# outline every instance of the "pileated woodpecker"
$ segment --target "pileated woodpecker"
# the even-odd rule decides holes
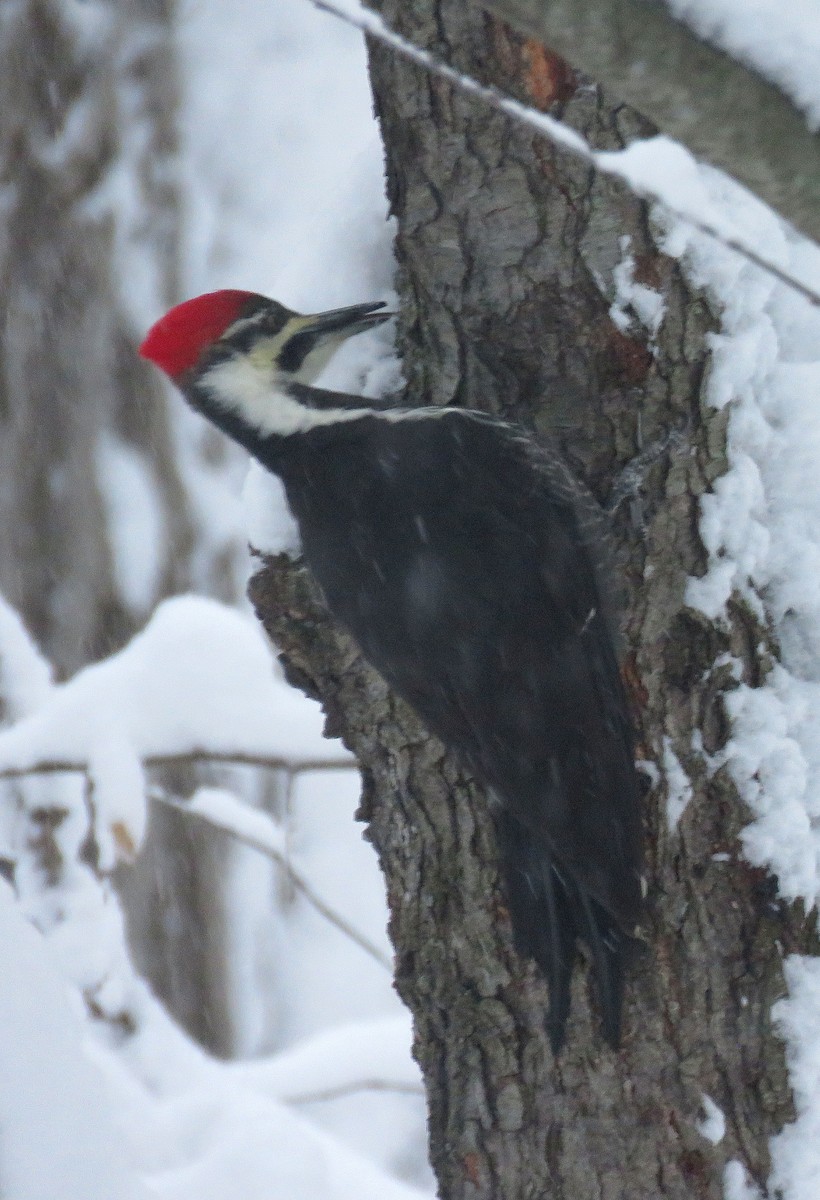
[[[599,508],[564,464],[519,428],[478,411],[446,407],[397,407],[309,386],[343,339],[390,318],[381,304],[365,304],[310,316],[300,315],[265,297],[240,291],[218,291],[180,304],[153,326],[139,349],[174,380],[190,404],[280,478],[300,530],[305,561],[320,585],[330,612],[354,636],[363,654],[445,743],[457,751],[490,795],[516,947],[539,964],[551,988],[547,1028],[556,1052],[563,1042],[576,942],[585,942],[591,954],[605,1035],[614,1048],[619,1044],[625,966],[642,906],[640,817],[631,720],[619,672],[610,603],[601,576],[605,553]]]

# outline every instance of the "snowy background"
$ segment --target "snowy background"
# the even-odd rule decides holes
[[[0,733],[0,771],[46,763],[64,770],[11,785],[0,811],[0,859],[16,860],[15,892],[0,879],[0,1063],[0,1193],[5,1200],[259,1199],[398,1200],[431,1196],[420,1079],[410,1056],[410,1022],[391,989],[383,889],[374,858],[355,821],[358,779],[342,747],[323,741],[321,713],[278,679],[266,644],[249,612],[202,598],[165,600],[127,649],[59,685],[13,611],[0,604],[0,678],[9,728]],[[729,410],[729,471],[703,503],[701,530],[710,565],[704,578],[690,583],[688,602],[718,620],[733,589],[775,624],[785,653],[764,687],[733,692],[733,735],[715,768],[727,763],[754,817],[743,837],[746,855],[777,875],[782,895],[816,905],[820,887],[820,312],[752,265],[657,210],[652,218],[661,244],[714,299],[723,317],[707,387],[707,403]],[[385,215],[381,149],[372,113],[361,37],[301,0],[182,1],[177,29],[184,71],[182,123],[186,295],[225,286],[258,290],[307,311],[391,297],[391,229]],[[208,1056],[171,1020],[131,965],[119,900],[103,872],[131,856],[146,829],[146,761],[202,750],[277,763],[290,782],[284,821],[275,821],[222,786],[199,789],[191,818],[233,831],[226,902],[232,940],[233,1062]],[[820,1186],[820,963],[794,957],[788,964],[789,995],[776,1012],[787,1045],[799,1118],[774,1141],[774,1180],[787,1200],[816,1200]],[[715,171],[698,166],[684,150],[660,139],[639,163],[655,192],[674,183],[676,204],[700,213],[820,289],[820,250],[788,232],[770,211]],[[245,541],[264,547],[275,538],[276,489],[237,454],[208,473],[191,463],[190,478],[206,538],[233,545],[238,593],[251,568]],[[768,49],[763,67],[788,84],[813,122],[820,108],[820,70],[806,65],[820,30],[820,8],[803,0]],[[123,547],[151,543],[151,506],[136,466],[111,448],[107,464],[109,518]],[[352,341],[333,363],[329,384],[377,393],[399,380],[387,329]],[[773,5],[754,4],[754,22],[738,25],[738,4],[702,0],[675,8],[755,59],[755,30],[771,27]],[[641,320],[652,335],[663,319],[663,299],[634,281],[629,243],[614,276],[613,320]],[[55,835],[62,866],[60,889],[46,887],[21,850],[46,802],[66,814]],[[152,594],[152,556],[122,552],[120,585],[136,604]],[[129,303],[137,329],[161,315],[151,282],[134,271]],[[688,783],[677,760],[659,764],[670,779],[672,827],[686,805]],[[205,435],[186,409],[174,404],[181,453]],[[752,1197],[737,1163],[726,1172],[727,1196]],[[709,1142],[722,1138],[722,1113],[697,1126]],[[84,861],[91,811],[98,870]],[[92,790],[68,768],[87,763]]]
[[[59,685],[12,610],[0,605],[0,658],[7,717],[17,721],[6,733],[4,764],[89,764],[99,871],[128,859],[146,831],[146,760],[204,749],[276,762],[288,777],[287,822],[276,822],[223,788],[202,788],[188,809],[232,831],[226,904],[232,933],[233,1062],[207,1056],[169,1017],[133,969],[116,891],[81,860],[90,800],[80,774],[48,775],[16,785],[0,809],[0,857],[16,862],[15,893],[0,877],[0,1063],[0,1192],[5,1200],[97,1200],[153,1196],[176,1200],[270,1200],[415,1200],[432,1194],[420,1074],[410,1056],[411,1020],[393,992],[383,882],[355,818],[359,777],[342,745],[324,740],[321,711],[281,681],[270,649],[250,612],[192,596],[162,603],[144,629],[121,653]],[[184,295],[230,286],[258,290],[307,311],[391,296],[393,233],[386,219],[381,146],[373,117],[362,38],[301,0],[253,1],[182,0],[176,25],[183,73],[181,170],[184,208]],[[173,396],[178,433],[208,553],[232,541],[238,596],[252,569],[246,541],[264,548],[280,531],[270,528],[269,481],[250,474],[240,452],[208,473],[190,447],[209,433]],[[140,464],[113,445],[102,448],[102,471],[122,590],[137,607],[153,594],[158,561],[151,551],[161,533]],[[362,338],[339,356],[330,384],[377,391],[399,380],[389,332]],[[39,808],[48,802],[67,813],[55,837],[63,865],[59,889],[47,888],[23,850]],[[162,311],[139,246],[121,236],[120,270],[131,283],[127,299],[135,330],[144,330]],[[127,160],[108,190],[126,233],[129,217]],[[284,858],[294,866],[294,881],[276,863]],[[328,770],[299,770],[318,759]]]

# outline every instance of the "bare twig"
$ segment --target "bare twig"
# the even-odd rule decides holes
[[[359,932],[325,902],[293,866],[288,857],[269,844],[181,801],[173,799],[157,789],[150,789],[150,799],[218,829],[270,858],[284,870],[290,882],[319,913],[383,967],[392,974],[392,962],[369,939]],[[164,767],[183,764],[210,763],[253,766],[286,771],[288,778],[288,795],[292,793],[294,779],[303,773],[331,770],[352,770],[358,768],[355,760],[347,758],[304,760],[293,760],[241,753],[196,750],[185,753],[148,756],[143,760],[146,767]],[[73,760],[45,760],[26,766],[0,769],[0,779],[12,779],[35,775],[64,773],[89,774],[87,763]]]
[[[419,1084],[415,1084],[373,1079],[356,1081],[319,1091],[302,1093],[297,1095],[282,1097],[287,1103],[296,1104],[303,1104],[330,1101],[347,1096],[367,1091],[371,1091],[423,1097],[425,1093],[423,1087]]]
[[[354,770],[358,768],[355,759],[347,757],[315,759],[293,759],[233,751],[219,752],[202,749],[194,749],[187,752],[145,756],[142,764],[147,768],[155,768],[212,763],[217,764],[250,766],[286,771],[291,777],[306,773],[329,770]],[[0,768],[0,779],[11,779],[32,775],[66,773],[88,774],[88,764],[80,760],[66,759],[54,759],[35,762],[26,766]]]
[[[291,883],[318,912],[383,967],[392,974],[392,962],[371,941],[352,926],[319,896],[308,882],[296,869],[284,854],[268,843],[215,818],[182,801],[170,797],[153,788],[150,793],[152,800],[221,831],[268,857],[285,871]]]

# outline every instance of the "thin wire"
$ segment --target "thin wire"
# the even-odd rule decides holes
[[[354,12],[330,0],[310,0],[316,8],[333,15],[395,51],[399,55],[452,84],[461,90],[480,99],[493,109],[502,113],[585,162],[594,173],[613,175],[624,181],[632,191],[644,199],[662,206],[671,214],[727,248],[735,252],[801,295],[813,305],[820,306],[820,294],[804,283],[732,235],[723,233],[701,218],[677,208],[647,186],[638,184],[616,166],[608,155],[607,161],[589,147],[583,138],[561,122],[516,100],[493,85],[482,84],[471,76],[464,74],[394,31],[377,14],[357,8]]]

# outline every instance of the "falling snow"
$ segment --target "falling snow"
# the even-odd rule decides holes
[[[0,879],[0,938],[7,954],[0,982],[0,1185],[7,1200],[243,1199],[416,1200],[431,1195],[396,1179],[397,1164],[422,1181],[423,1112],[408,1023],[384,973],[305,906],[295,905],[278,986],[286,997],[281,1048],[230,1066],[212,1060],[177,1028],[132,969],[117,897],[81,860],[92,819],[104,865],[140,844],[146,817],[145,756],[209,749],[288,759],[346,756],[323,741],[320,711],[284,687],[259,629],[247,615],[190,596],[165,603],[127,650],[59,685],[15,614],[0,601],[0,679],[9,728],[0,733],[0,769],[63,760],[87,768],[94,785],[94,817],[80,776],[48,783],[65,815],[55,840],[66,867],[61,889],[47,896],[19,860],[18,903]],[[723,758],[753,816],[741,839],[747,858],[775,874],[782,896],[815,905],[820,897],[820,383],[820,313],[753,266],[657,211],[658,236],[695,284],[708,290],[720,313],[705,401],[728,412],[728,471],[701,503],[701,535],[709,558],[704,576],[689,581],[687,602],[720,620],[731,594],[739,594],[777,630],[784,657],[761,688],[738,687],[729,697],[731,733]],[[186,291],[238,286],[275,295],[298,310],[392,297],[391,232],[382,191],[382,155],[370,105],[361,37],[297,0],[280,0],[273,14],[255,1],[183,0],[178,34],[185,67],[182,133],[186,211]],[[306,779],[294,794],[299,844],[226,792],[201,790],[193,804],[200,814],[294,856],[300,868],[321,880],[324,898],[387,953],[384,900],[373,857],[354,832],[355,774],[325,772]],[[786,231],[767,208],[667,139],[652,139],[619,156],[619,170],[765,253],[820,288],[820,251]],[[670,0],[676,13],[764,72],[796,99],[815,128],[820,121],[817,0],[774,8],[771,0]],[[820,970],[816,959],[793,956],[785,964],[789,993],[773,1010],[787,1053],[798,1119],[774,1139],[772,1184],[788,1200],[816,1200],[820,1186]],[[299,543],[278,486],[258,473],[208,473],[187,463],[199,426],[179,405],[175,415],[180,463],[212,546],[232,546],[244,530],[259,549],[296,553]],[[121,589],[134,608],[147,613],[157,589],[158,561],[129,552],[135,543],[158,545],[161,530],[150,483],[121,444],[100,446],[98,468]],[[345,346],[325,379],[329,385],[375,395],[400,385],[387,329]],[[636,320],[653,335],[664,318],[662,297],[635,281],[629,245],[611,283],[612,319],[623,327]],[[45,785],[28,780],[0,819],[0,857],[15,858]],[[117,235],[125,263],[133,220],[128,159],[96,200],[118,212]],[[87,50],[101,43],[110,30],[102,6],[70,0],[65,10]],[[692,792],[680,763],[667,745],[662,762],[673,830]],[[155,316],[156,286],[133,257],[131,312],[144,326]],[[267,903],[270,876],[246,867],[237,904]],[[736,1161],[723,1177],[726,1200],[750,1200],[759,1194]],[[726,1117],[706,1094],[698,1129],[714,1145],[723,1137]],[[265,1037],[249,980],[245,997],[248,1046]],[[51,152],[52,164],[83,131],[79,104]],[[124,1011],[135,1027],[127,1040],[113,1032]],[[362,1082],[377,1079],[397,1093],[367,1094]],[[344,1110],[327,1104],[326,1093],[349,1093]],[[86,998],[93,997],[100,1021],[88,1022]]]

